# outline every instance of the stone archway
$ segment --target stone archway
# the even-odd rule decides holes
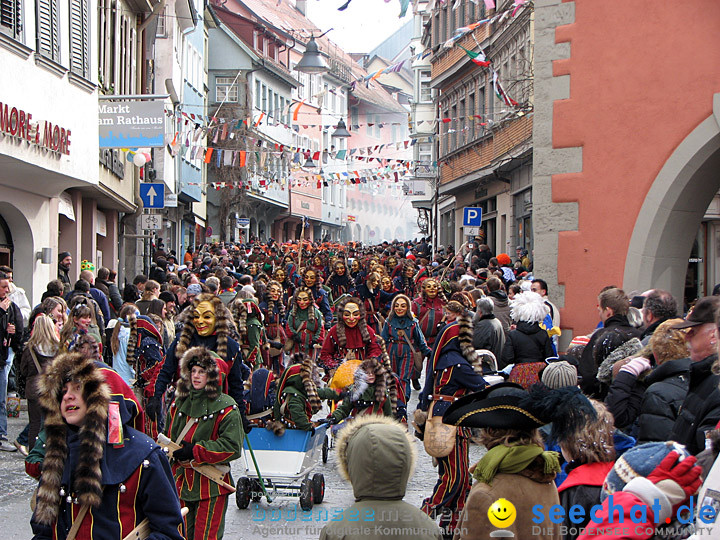
[[[30,260],[35,265],[39,264],[35,256],[35,244],[33,233],[27,219],[19,209],[7,202],[0,202],[0,214],[9,228],[13,244],[12,260],[10,265],[14,270],[14,282],[20,287],[25,289],[28,299],[32,300],[34,267],[28,268],[27,264]]]
[[[678,146],[661,169],[648,192],[637,218],[628,248],[623,283],[625,290],[645,290],[652,287],[669,290],[678,299],[683,298],[684,284],[692,242],[706,210],[720,186],[720,93],[713,98],[713,114],[701,123]]]

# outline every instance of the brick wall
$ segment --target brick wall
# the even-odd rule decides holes
[[[467,57],[466,53],[456,45],[445,50],[432,59],[431,75],[433,79],[439,76],[460,61]],[[476,48],[475,39],[479,43],[488,38],[490,33],[489,24],[479,27],[459,40],[456,44],[472,51]]]

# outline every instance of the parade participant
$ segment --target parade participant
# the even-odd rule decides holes
[[[97,339],[98,343],[102,343],[98,325],[94,323],[94,314],[92,309],[87,303],[81,302],[71,307],[68,323],[64,325],[60,338],[61,342],[61,350],[65,351],[71,349],[80,334],[90,333]]]
[[[415,270],[414,264],[411,261],[407,260],[403,263],[401,273],[394,278],[393,283],[396,289],[410,298],[414,298],[416,289],[414,280]]]
[[[345,294],[350,294],[354,290],[355,286],[348,274],[346,265],[344,261],[338,259],[333,266],[333,272],[328,279],[326,283],[331,291],[331,301],[335,303]]]
[[[45,452],[37,495],[37,502],[31,521],[35,540],[78,538],[124,538],[146,518],[150,523],[149,540],[183,540],[183,520],[168,461],[159,447],[150,438],[131,427],[132,415],[123,400],[111,401],[109,389],[99,368],[90,360],[77,353],[66,353],[58,356],[48,367],[39,384],[39,397],[45,416]]]
[[[318,255],[314,257],[310,268],[314,270],[319,278],[324,280],[327,276],[326,271],[326,266],[323,260],[326,255],[324,252],[323,255]]]
[[[315,305],[312,291],[302,285],[295,290],[290,313],[287,320],[287,340],[284,345],[285,351],[295,353],[301,352],[309,356],[313,356],[313,345],[322,343],[324,333],[321,312]]]
[[[281,284],[274,280],[270,280],[268,284],[264,298],[259,307],[263,315],[268,342],[272,342],[269,351],[270,359],[272,366],[272,371],[279,375],[282,358],[282,349],[276,346],[273,348],[272,343],[277,343],[284,344],[287,340],[287,335],[285,329],[287,315],[285,306],[282,297],[283,293]]]
[[[350,297],[338,304],[337,311],[340,315],[337,324],[332,327],[325,337],[319,358],[319,365],[329,371],[334,371],[345,359],[357,359],[362,361],[368,358],[379,358],[382,354],[382,350],[379,345],[374,331],[366,325],[366,315],[362,301],[355,297]]]
[[[316,305],[323,315],[325,329],[329,328],[332,324],[333,317],[329,302],[327,293],[320,285],[318,281],[318,275],[315,270],[308,268],[303,273],[303,283],[305,287],[311,291]]]
[[[473,468],[474,483],[464,503],[457,509],[461,511],[454,538],[464,540],[478,540],[496,536],[492,531],[497,527],[505,529],[516,538],[540,538],[546,540],[560,540],[560,527],[556,519],[546,520],[539,528],[532,517],[539,501],[546,509],[555,508],[560,500],[553,480],[561,468],[557,452],[545,451],[539,428],[552,421],[551,438],[562,445],[573,436],[589,421],[595,420],[595,409],[576,386],[553,390],[537,384],[529,393],[514,383],[501,383],[455,401],[444,413],[443,422],[459,429],[479,428],[479,439],[488,451]],[[495,510],[499,499],[510,501],[514,506],[516,519],[512,522],[502,523],[508,516],[501,507]]]
[[[109,349],[111,361],[107,362],[123,379],[129,386],[135,378],[135,372],[133,368],[129,363],[127,354],[130,335],[130,316],[135,317],[139,313],[134,303],[125,303],[121,309],[118,318],[114,320],[109,340]]]
[[[419,325],[427,343],[428,347],[432,348],[439,330],[444,325],[443,308],[447,302],[439,283],[435,278],[428,278],[423,281],[420,295],[416,298],[414,298],[411,307],[414,314],[419,321]],[[415,366],[413,376],[412,374],[413,385],[416,390],[420,390],[419,381],[422,366]]]
[[[292,282],[291,282],[285,269],[281,268],[277,268],[273,275],[273,280],[280,284],[281,287],[284,294],[283,303],[287,306],[289,298],[291,298],[294,293],[294,289],[295,287]]]
[[[297,353],[292,356],[291,363],[285,370],[278,385],[277,398],[273,406],[273,420],[266,424],[266,428],[272,431],[276,436],[282,436],[287,428],[308,431],[313,431],[316,425],[311,419],[322,407],[321,400],[330,399],[335,400],[339,399],[339,395],[336,391],[326,387],[318,387],[315,381],[317,369],[312,357],[301,353]]]
[[[133,389],[141,404],[142,408],[147,409],[149,400],[153,397],[158,376],[163,366],[165,357],[162,334],[150,318],[146,316],[136,316],[134,312],[127,316],[130,330],[128,341],[126,361],[133,371],[134,375]],[[162,427],[159,423],[157,418],[151,418],[146,414],[144,432],[155,440]]]
[[[379,333],[385,321],[380,312],[379,286],[380,280],[380,274],[373,272],[368,275],[365,283],[358,285],[356,291],[356,297],[361,299],[365,308],[367,325],[376,333]]]
[[[354,382],[348,389],[348,393],[342,402],[330,416],[331,424],[336,424],[349,417],[355,418],[359,416],[372,415],[393,416],[397,408],[394,380],[382,358],[368,357],[356,369],[354,373]]]
[[[497,358],[499,368],[504,368],[509,365],[516,364],[544,363],[545,359],[556,355],[553,346],[552,341],[547,332],[540,324],[548,314],[541,296],[537,292],[527,291],[516,296],[511,305],[511,316],[516,326],[508,334],[504,346],[501,358]]]
[[[227,375],[228,394],[244,409],[243,382],[249,375],[249,370],[243,363],[239,345],[231,336],[233,329],[232,315],[219,298],[209,294],[201,294],[194,299],[191,309],[191,315],[185,322],[182,330],[167,350],[165,361],[155,384],[154,396],[149,400],[146,408],[149,415],[154,419],[161,413],[163,395],[168,386],[179,378],[179,360],[188,349],[198,346],[204,347],[216,353],[225,363],[229,371]],[[243,425],[245,433],[250,430],[243,415]]]
[[[359,259],[352,259],[350,266],[350,276],[355,286],[356,286],[360,283],[361,273],[361,267]]]
[[[380,290],[378,293],[379,297],[380,311],[386,318],[390,311],[391,303],[393,299],[399,292],[394,286],[391,278],[387,275],[382,275],[380,283]]]
[[[235,300],[230,304],[230,309],[236,324],[239,336],[240,345],[245,363],[254,371],[264,363],[263,353],[266,349],[267,341],[262,321],[262,313],[252,294],[246,291],[239,291]]]
[[[189,540],[215,540],[223,537],[228,496],[232,491],[226,486],[233,484],[228,463],[240,457],[243,437],[242,421],[236,402],[221,391],[221,374],[215,354],[203,347],[194,347],[186,350],[180,361],[180,379],[178,383],[174,402],[169,408],[166,421],[166,432],[170,439],[181,446],[171,454],[177,490],[183,505],[188,507],[187,526]],[[193,465],[208,465],[214,465],[223,475],[222,480],[225,485],[211,480],[194,469]]]
[[[325,526],[320,534],[320,540],[361,540],[369,537],[363,530],[369,527],[393,531],[392,538],[398,540],[442,540],[441,532],[437,525],[418,509],[403,501],[409,480],[413,473],[417,456],[416,446],[404,426],[388,418],[375,415],[366,415],[347,424],[340,433],[337,443],[338,466],[343,478],[352,484],[355,503],[343,510],[338,518]],[[359,532],[350,533],[353,529]],[[394,533],[401,527],[401,531]]]
[[[439,334],[432,353],[428,361],[425,383],[414,418],[422,436],[428,415],[443,416],[446,410],[454,400],[466,394],[482,390],[487,385],[481,375],[482,369],[480,358],[472,347],[472,318],[458,302],[452,301],[447,304],[448,314],[460,313],[456,320],[445,326]],[[439,478],[431,496],[423,501],[422,510],[432,517],[441,509],[445,509],[440,522],[441,528],[452,531],[457,523],[458,513],[462,508],[470,486],[468,467],[468,441],[470,434],[468,428],[461,428],[456,431],[454,446],[448,455],[437,458]]]
[[[383,327],[381,336],[388,346],[388,354],[390,358],[393,372],[397,374],[402,386],[406,406],[411,394],[411,379],[414,368],[414,355],[419,352],[423,357],[431,355],[432,351],[428,346],[417,320],[410,309],[411,303],[409,297],[399,293],[393,300],[390,313]]]

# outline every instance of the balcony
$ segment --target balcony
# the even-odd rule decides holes
[[[329,74],[330,74],[346,84],[349,84],[354,81],[351,68],[347,65],[338,59],[331,57],[329,63]]]

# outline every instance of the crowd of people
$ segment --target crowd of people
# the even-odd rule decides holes
[[[696,538],[713,528],[720,503],[720,465],[714,466],[720,447],[720,364],[718,360],[718,296],[700,298],[685,315],[669,291],[629,293],[611,285],[598,292],[598,326],[561,348],[560,309],[550,301],[548,283],[535,275],[527,252],[518,247],[514,259],[480,244],[434,254],[426,241],[385,243],[376,246],[310,242],[280,244],[271,241],[246,245],[219,243],[188,248],[183,255],[156,249],[148,275],[138,275],[119,289],[114,271],[82,261],[78,280],[71,283],[72,256],[61,252],[57,279],[50,282],[40,304],[33,308],[22,290],[14,285],[10,267],[0,267],[0,450],[25,454],[27,473],[40,481],[31,525],[36,539],[124,538],[145,521],[150,523],[151,539],[222,538],[227,505],[234,483],[228,464],[241,455],[244,437],[253,429],[268,429],[280,438],[288,428],[313,432],[321,423],[342,424],[337,446],[340,470],[353,487],[357,501],[353,509],[400,511],[413,534],[393,529],[392,538],[486,538],[498,528],[522,538]],[[402,502],[416,460],[414,434],[437,466],[438,479],[419,509]],[[8,442],[5,404],[9,380],[27,400],[29,423],[16,440]],[[322,538],[354,538],[343,521],[326,526]],[[477,463],[469,463],[469,445],[481,444],[486,451]]]

